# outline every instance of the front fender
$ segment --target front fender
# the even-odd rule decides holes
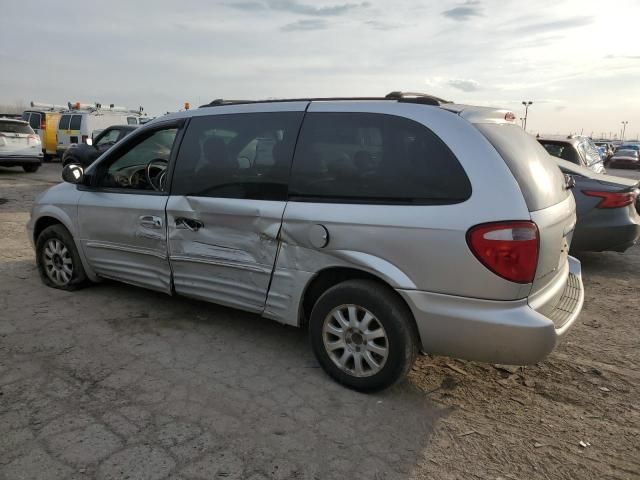
[[[68,230],[71,235],[83,265],[85,272],[90,280],[95,281],[100,281],[88,263],[78,237],[78,231],[77,210],[78,201],[82,193],[74,185],[68,184],[59,184],[44,192],[37,200],[32,210],[31,217],[27,225],[28,234],[34,248],[36,242],[35,233],[38,223],[44,219],[52,219],[61,224]]]

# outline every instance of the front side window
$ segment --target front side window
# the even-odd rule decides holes
[[[258,113],[202,116],[192,118],[181,145],[173,181],[172,194],[182,195],[267,200],[285,200],[287,195],[287,182],[295,143],[303,112],[275,112],[271,113]]]
[[[70,124],[69,129],[72,130],[80,130],[81,127],[82,115],[72,115],[70,120]]]
[[[308,113],[304,121],[292,168],[290,195],[293,200],[329,201],[351,203],[414,203],[419,204],[442,203],[456,203],[466,200],[471,194],[471,186],[465,172],[451,151],[433,132],[417,122],[396,116],[365,113]]]
[[[103,167],[99,176],[98,186],[105,188],[113,188],[133,190],[143,190],[166,191],[166,182],[167,168],[174,142],[178,129],[174,128],[153,131],[143,137],[132,147],[110,160],[107,167]]]
[[[41,115],[42,114],[33,112],[30,117],[29,123],[32,129],[37,131],[40,127],[41,121],[40,123]]]
[[[71,115],[67,114],[65,114],[60,117],[58,128],[61,130],[68,130],[69,128],[70,121],[71,117]]]

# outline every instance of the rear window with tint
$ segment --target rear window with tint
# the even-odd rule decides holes
[[[538,140],[539,142],[547,151],[551,155],[573,163],[579,165],[583,164],[579,155],[574,146],[568,142],[545,140]]]
[[[80,130],[82,117],[81,115],[73,115],[70,121],[70,125],[69,129],[72,130]]]
[[[536,211],[552,206],[566,199],[570,193],[565,187],[565,178],[553,159],[537,141],[518,126],[510,124],[475,124],[475,126],[490,142],[502,157],[519,185],[529,210]]]
[[[29,134],[33,134],[34,132],[30,126],[22,123],[12,122],[0,121],[0,132],[6,133]]]
[[[318,113],[307,113],[304,120],[293,163],[289,194],[292,200],[342,203],[421,204],[447,204],[465,201],[471,194],[471,186],[468,177],[456,158],[444,143],[431,131],[419,123],[397,116],[366,113]]]
[[[71,115],[65,114],[60,117],[59,124],[58,128],[61,130],[68,130],[69,128],[70,121],[71,117]]]

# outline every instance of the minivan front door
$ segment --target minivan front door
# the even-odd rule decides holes
[[[278,238],[287,197],[287,183],[295,142],[307,102],[298,102],[285,105],[252,105],[211,108],[212,114],[191,119],[180,147],[167,208],[167,218],[169,253],[176,293],[254,312],[263,311],[278,249]],[[260,108],[275,110],[260,112]]]
[[[165,209],[167,202],[167,170],[178,128],[172,125],[138,135],[120,149],[116,146],[114,152],[90,168],[87,173],[95,176],[94,184],[83,192],[78,202],[78,219],[81,245],[91,267],[99,276],[169,293],[171,292],[171,273],[167,256],[166,220]]]

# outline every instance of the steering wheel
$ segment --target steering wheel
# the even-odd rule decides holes
[[[155,158],[148,162],[145,168],[145,174],[147,181],[155,191],[163,191],[165,186],[166,180],[166,171],[168,164],[168,160],[161,158]],[[162,173],[156,174],[153,178],[151,175],[151,170],[153,167],[160,169]],[[164,166],[157,165],[155,164],[164,163]],[[157,183],[153,181],[156,179]]]

